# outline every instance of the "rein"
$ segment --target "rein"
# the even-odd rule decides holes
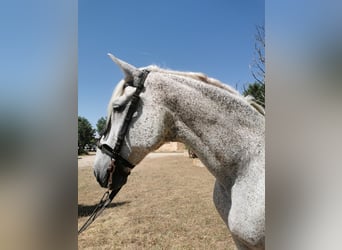
[[[108,189],[103,195],[101,199],[88,219],[78,231],[78,235],[79,234],[86,230],[89,226],[104,210],[111,202],[123,186],[113,189],[113,174],[117,172],[122,176],[127,179],[127,177],[135,166],[121,156],[120,153],[122,146],[123,141],[126,135],[128,128],[133,116],[137,109],[138,103],[140,98],[140,94],[143,89],[145,81],[149,72],[148,70],[142,70],[141,74],[138,76],[138,80],[136,89],[133,95],[123,124],[117,138],[116,145],[112,148],[106,144],[99,144],[98,147],[101,151],[111,157],[111,162],[107,170],[109,175],[108,176]],[[133,82],[133,86],[135,86],[135,82]]]
[[[97,205],[88,219],[82,226],[78,231],[78,235],[80,234],[87,229],[90,225],[104,210],[111,202],[118,192],[120,191],[121,187],[117,189],[112,191],[113,192],[109,193],[109,190],[104,193],[100,201]]]

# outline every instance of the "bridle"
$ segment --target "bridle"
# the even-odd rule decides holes
[[[122,145],[132,118],[138,107],[138,103],[140,98],[140,94],[144,87],[144,83],[146,79],[149,72],[148,70],[142,70],[136,79],[135,77],[132,85],[137,87],[133,95],[123,124],[119,132],[115,146],[113,148],[106,144],[98,144],[98,148],[105,154],[111,157],[111,162],[107,170],[108,172],[108,178],[107,182],[108,190],[104,194],[101,199],[88,219],[78,231],[78,234],[82,233],[103,211],[111,202],[116,195],[120,190],[122,186],[115,188],[113,181],[113,176],[116,174],[120,175],[126,180],[131,171],[135,166],[135,165],[131,163],[120,155]]]
[[[111,191],[113,188],[113,184],[112,182],[113,178],[113,174],[117,172],[124,177],[127,178],[131,171],[135,166],[135,165],[131,163],[120,155],[121,150],[123,142],[127,132],[128,128],[133,116],[137,109],[140,97],[140,94],[144,87],[144,83],[146,79],[149,72],[148,70],[142,70],[137,78],[134,79],[133,86],[136,86],[136,89],[133,95],[123,124],[119,132],[115,146],[112,148],[107,144],[98,144],[98,148],[105,154],[111,157],[111,162],[107,170],[108,172],[108,187]]]

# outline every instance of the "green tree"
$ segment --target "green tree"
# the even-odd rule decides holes
[[[101,117],[97,122],[96,126],[97,132],[100,136],[102,134],[105,128],[106,124],[106,119],[105,117]]]
[[[95,130],[92,127],[90,123],[86,118],[78,116],[78,154],[84,153],[84,146],[87,144],[92,144],[94,141]]]
[[[243,95],[245,96],[250,95],[254,97],[256,102],[265,108],[265,84],[262,84],[258,82],[256,82],[251,84],[243,91]]]

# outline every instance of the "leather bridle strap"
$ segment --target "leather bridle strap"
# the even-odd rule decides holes
[[[120,155],[121,150],[123,141],[125,137],[130,123],[132,119],[134,113],[136,112],[140,97],[140,93],[141,93],[144,87],[144,83],[146,79],[149,72],[148,70],[142,70],[140,75],[138,77],[137,83],[133,82],[133,86],[136,86],[136,89],[132,97],[125,119],[118,135],[116,143],[113,149],[108,144],[103,144],[98,146],[101,150],[104,153],[111,157],[112,161],[111,160],[111,165],[109,168],[109,180],[108,184],[110,189],[112,184],[111,182],[112,176],[114,172],[115,166],[117,166],[122,175],[129,175],[131,169],[133,169],[135,165],[132,164]]]
[[[98,146],[102,151],[104,153],[111,157],[112,159],[116,159],[116,162],[119,162],[126,166],[130,168],[134,168],[134,165],[132,164],[128,161],[119,155],[120,154],[115,155],[112,148],[106,144],[103,144]]]
[[[111,202],[117,193],[120,191],[121,187],[119,189],[113,190],[109,193],[109,190],[105,192],[100,201],[95,208],[92,213],[87,220],[78,231],[78,235],[80,234],[87,229],[92,222],[98,217]]]
[[[149,72],[148,70],[143,70],[139,76],[139,80],[137,84],[136,90],[132,97],[129,108],[126,115],[124,122],[117,138],[117,140],[113,150],[112,151],[114,156],[119,155],[121,150],[122,144],[123,141],[128,129],[128,127],[132,118],[133,114],[136,112],[138,103],[140,98],[140,94],[143,89],[145,81]]]

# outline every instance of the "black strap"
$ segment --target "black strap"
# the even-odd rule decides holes
[[[98,146],[102,151],[103,152],[109,156],[113,159],[117,159],[115,161],[120,165],[124,165],[132,169],[135,165],[132,164],[128,161],[122,157],[121,156],[120,154],[115,155],[113,152],[113,150],[110,146],[106,144],[103,144]]]
[[[127,132],[129,125],[134,113],[136,112],[138,103],[140,98],[140,94],[143,89],[146,78],[149,73],[149,71],[145,70],[144,69],[139,77],[139,80],[137,85],[136,90],[132,97],[129,108],[126,115],[124,122],[117,138],[116,144],[112,150],[113,159],[117,160],[117,156],[119,156],[124,138]]]
[[[90,225],[104,210],[111,202],[118,192],[120,191],[121,187],[119,189],[113,190],[109,193],[109,191],[106,191],[90,216],[87,220],[78,231],[78,235],[80,234],[87,229]]]
[[[146,79],[149,72],[148,70],[142,70],[140,75],[138,77],[138,81],[136,85],[136,89],[133,95],[123,124],[119,133],[117,137],[117,140],[115,145],[113,149],[108,145],[107,144],[103,144],[98,146],[102,151],[116,161],[118,161],[122,163],[128,167],[132,168],[135,166],[127,161],[127,160],[120,156],[121,149],[123,141],[125,137],[130,123],[134,113],[136,112],[140,97],[140,93],[141,93],[144,87],[144,83]],[[135,86],[134,82],[133,85]]]

